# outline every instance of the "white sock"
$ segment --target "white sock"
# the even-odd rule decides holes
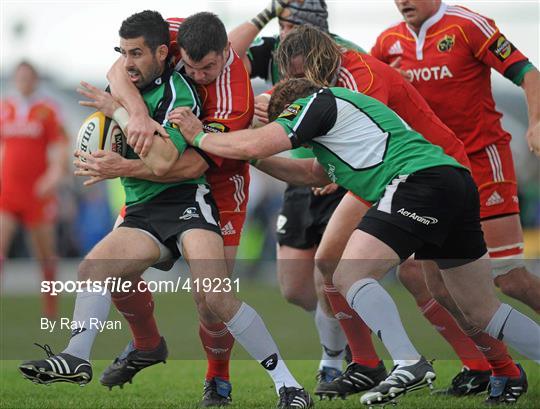
[[[261,318],[254,309],[245,303],[243,303],[235,315],[229,322],[225,323],[230,332],[252,357],[261,363],[273,380],[276,388],[277,393],[282,386],[302,388],[301,387],[288,369],[281,357],[278,349],[275,343]]]
[[[322,355],[319,367],[320,370],[324,367],[329,367],[341,370],[347,342],[346,336],[343,332],[338,320],[333,317],[327,315],[318,302],[315,317],[315,322],[322,347]]]
[[[92,345],[102,323],[107,320],[109,314],[111,302],[111,296],[109,290],[104,294],[101,292],[89,292],[85,290],[77,294],[73,316],[73,321],[72,325],[76,325],[76,327],[72,327],[72,336],[67,347],[63,352],[89,361]]]
[[[350,306],[355,310],[368,326],[381,340],[397,365],[401,362],[406,361],[416,362],[420,359],[420,355],[414,347],[406,333],[400,318],[396,305],[390,296],[376,280],[370,278],[359,280],[352,285],[347,294],[346,298]]]
[[[513,308],[507,304],[501,304],[500,306],[485,329],[486,333],[495,338],[503,341],[514,348],[523,355],[540,363],[540,327],[531,319]]]

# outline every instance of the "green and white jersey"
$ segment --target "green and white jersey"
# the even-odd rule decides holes
[[[169,113],[175,108],[185,106],[190,107],[196,116],[200,116],[200,102],[194,89],[185,77],[171,69],[167,69],[164,73],[141,91],[142,96],[151,117],[165,128],[181,156],[188,145],[178,128],[169,122],[167,118]],[[159,183],[135,178],[125,177],[121,178],[126,194],[126,205],[146,202],[170,187],[182,184],[197,184],[206,183],[204,176],[200,178],[171,183]],[[126,158],[131,159],[140,159],[129,145]]]
[[[311,147],[319,163],[323,166],[331,180],[370,202],[376,202],[382,195],[387,185],[399,175],[408,175],[423,169],[446,165],[463,168],[456,160],[446,155],[440,147],[430,143],[421,135],[413,130],[392,110],[374,98],[343,88],[323,88],[309,97],[298,99],[287,108],[276,120],[287,132],[294,148],[304,145]]]

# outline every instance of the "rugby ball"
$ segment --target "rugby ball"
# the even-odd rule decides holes
[[[78,133],[76,144],[76,149],[89,154],[95,151],[100,150],[111,151],[117,153],[122,156],[125,156],[127,149],[127,141],[119,125],[113,119],[106,117],[103,113],[98,111],[87,117],[83,122]],[[79,158],[84,162],[84,158]]]

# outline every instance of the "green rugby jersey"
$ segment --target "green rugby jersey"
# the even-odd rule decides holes
[[[312,148],[313,152],[319,163],[323,166],[331,180],[370,202],[376,202],[383,194],[387,185],[399,175],[408,175],[420,170],[445,165],[466,169],[454,159],[444,153],[441,147],[431,144],[421,135],[413,130],[392,110],[374,98],[343,88],[334,87],[322,89],[309,97],[299,99],[292,103],[276,120],[287,132],[294,148],[305,144]]]
[[[277,64],[274,58],[274,54],[279,46],[280,40],[279,34],[272,37],[260,37],[255,39],[248,50],[247,54],[251,64],[251,78],[259,77],[267,81],[271,81],[274,86],[281,78]],[[341,47],[361,52],[366,53],[360,46],[335,34],[330,34],[336,43]],[[300,147],[289,152],[291,157],[296,158],[309,158],[314,157],[313,152],[307,148]]]
[[[167,69],[164,73],[141,91],[142,96],[151,117],[165,128],[175,146],[181,155],[188,145],[178,128],[168,121],[167,116],[174,108],[185,106],[190,107],[195,115],[200,116],[200,103],[197,95],[193,87],[182,75],[172,69]],[[126,205],[146,202],[170,187],[182,184],[195,184],[206,183],[204,176],[200,178],[171,183],[161,183],[129,177],[122,177],[121,181],[124,187],[126,196]],[[129,145],[125,158],[132,159],[139,159],[139,157]]]

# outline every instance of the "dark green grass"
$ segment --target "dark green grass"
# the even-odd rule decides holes
[[[182,293],[156,296],[156,312],[161,330],[168,341],[171,357],[167,364],[149,368],[138,375],[132,385],[110,391],[100,385],[97,380],[102,370],[124,346],[130,336],[126,323],[121,331],[109,331],[99,334],[93,352],[95,381],[83,388],[68,384],[57,384],[49,386],[35,385],[20,376],[16,368],[21,360],[41,358],[44,352],[31,344],[35,342],[50,344],[55,352],[61,351],[69,337],[69,330],[56,331],[51,334],[39,328],[39,297],[2,296],[0,308],[1,314],[0,408],[118,408],[131,407],[196,408],[201,394],[205,367],[198,338],[198,326],[191,295]],[[260,312],[278,344],[292,371],[310,391],[316,386],[314,378],[320,351],[312,318],[303,311],[286,303],[275,288],[242,284],[240,296]],[[411,297],[400,286],[390,286],[389,289],[398,305],[407,329],[418,349],[430,359],[435,358],[435,368],[438,376],[436,387],[446,386],[461,367],[450,348],[420,315]],[[247,356],[240,346],[235,346],[231,368],[234,408],[273,408],[277,399],[270,379],[256,362],[247,360]],[[426,390],[413,393],[400,400],[399,407],[407,408],[482,408],[484,396],[462,399],[454,399],[431,395]],[[537,364],[522,361],[529,375],[530,391],[515,407],[526,408],[538,407],[540,400],[540,373]],[[357,396],[347,400],[316,402],[318,408],[360,408]],[[74,299],[66,296],[61,299],[61,316],[71,317]],[[109,318],[123,320],[114,310]],[[378,343],[378,351],[384,352]]]

